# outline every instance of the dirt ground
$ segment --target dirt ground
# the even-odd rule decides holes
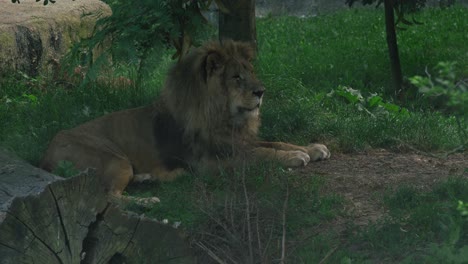
[[[345,200],[345,210],[348,214],[345,218],[351,217],[357,226],[365,225],[382,217],[385,212],[381,202],[377,195],[389,189],[402,185],[410,185],[419,189],[427,189],[437,182],[452,176],[468,177],[468,152],[449,155],[446,159],[411,153],[395,153],[385,150],[371,150],[364,153],[342,154],[334,154],[330,160],[310,164],[298,172],[305,175],[315,174],[322,175],[327,178],[327,185],[324,191],[341,194]],[[340,231],[344,229],[345,219],[339,219],[332,225]]]

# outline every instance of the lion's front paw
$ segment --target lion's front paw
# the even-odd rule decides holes
[[[291,167],[298,167],[305,166],[309,163],[310,159],[309,155],[307,153],[300,151],[278,151],[279,153],[277,154],[281,155],[280,159],[282,162],[284,166]]]
[[[306,148],[311,161],[318,161],[328,159],[330,158],[331,154],[327,147],[325,145],[321,144],[312,144],[306,147]]]

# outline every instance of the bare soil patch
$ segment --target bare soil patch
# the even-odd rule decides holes
[[[338,218],[332,228],[339,232],[344,229],[345,219],[351,218],[356,226],[362,226],[379,219],[385,214],[385,209],[381,203],[379,195],[387,191],[403,185],[409,185],[418,189],[427,190],[436,183],[452,176],[468,177],[468,153],[459,153],[451,155],[446,159],[430,157],[413,153],[396,153],[385,150],[371,150],[363,153],[343,154],[336,154],[329,160],[311,164],[297,172],[309,177],[313,174],[322,175],[327,178],[326,186],[323,192],[341,194],[345,200],[345,211],[347,215]]]

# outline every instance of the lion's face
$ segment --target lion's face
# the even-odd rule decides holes
[[[213,94],[223,93],[227,101],[226,106],[231,118],[231,122],[236,126],[242,126],[250,119],[258,119],[260,107],[265,89],[261,83],[256,77],[253,70],[253,66],[250,62],[248,57],[238,56],[231,57],[220,63],[220,58],[215,54],[208,57],[208,74],[207,79],[208,87],[215,87],[211,89],[217,89]]]
[[[251,118],[258,118],[259,114],[259,110],[262,103],[264,88],[256,78],[253,72],[253,67],[249,62],[235,61],[234,62],[227,64],[227,68],[224,74],[225,76],[225,84],[227,89],[229,110],[234,125],[241,125]]]

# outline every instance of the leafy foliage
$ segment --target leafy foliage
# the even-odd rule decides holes
[[[457,209],[460,213],[462,216],[467,217],[468,217],[468,203],[464,203],[463,201],[458,201],[458,204]],[[465,219],[468,220],[468,218]]]
[[[399,106],[395,104],[389,102],[385,102],[381,96],[376,93],[371,94],[367,97],[363,97],[360,91],[349,87],[343,86],[339,86],[326,95],[330,97],[336,96],[345,99],[349,103],[356,106],[359,111],[363,111],[369,114],[374,117],[378,115],[388,115],[388,114],[399,117],[409,117],[409,111],[405,108]]]
[[[114,65],[120,63],[129,66],[136,66],[139,78],[147,67],[150,59],[157,60],[166,48],[173,46],[178,50],[174,58],[184,55],[192,43],[196,43],[200,35],[206,34],[206,22],[200,11],[210,2],[202,0],[197,1],[183,0],[162,0],[158,1],[144,0],[138,2],[115,0],[106,0],[112,10],[112,15],[100,18],[96,24],[95,33],[89,39],[83,40],[73,48],[69,58],[76,63],[83,65],[93,65],[95,69],[104,66],[108,66],[110,61]],[[93,51],[98,47],[103,51],[97,59]]]
[[[396,24],[402,23],[406,25],[421,24],[420,22],[416,21],[413,16],[412,23],[405,18],[405,14],[412,13],[421,10],[425,6],[426,0],[396,0],[394,1],[389,1],[393,8],[397,17]],[[361,0],[363,5],[369,5],[376,4],[376,8],[386,1],[382,0]],[[346,4],[351,6],[360,0],[346,0]]]
[[[436,99],[435,102],[443,106],[446,106],[445,111],[454,115],[457,119],[459,136],[461,143],[459,150],[463,150],[468,143],[468,129],[466,126],[466,122],[468,122],[468,86],[465,80],[458,80],[455,73],[455,62],[439,62],[435,68],[437,75],[433,77],[426,71],[427,77],[415,76],[409,79],[412,84],[419,88],[419,92],[423,94]]]
[[[463,117],[468,115],[468,83],[464,80],[459,80],[456,75],[456,62],[439,62],[434,69],[437,75],[433,76],[426,70],[426,76],[419,76],[419,75],[409,78],[410,82],[414,85],[419,88],[419,92],[429,97],[438,99],[448,107],[446,110],[450,113],[452,113],[458,116]]]

